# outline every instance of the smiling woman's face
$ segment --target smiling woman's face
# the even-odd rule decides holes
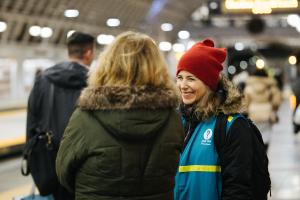
[[[196,102],[201,99],[207,90],[207,88],[205,84],[202,81],[192,74],[186,71],[183,70],[179,72],[176,78],[176,82],[181,94],[182,99],[183,103],[187,105],[192,104]]]

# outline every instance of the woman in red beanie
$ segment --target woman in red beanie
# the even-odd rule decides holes
[[[242,106],[242,96],[230,81],[220,74],[223,68],[222,64],[226,58],[226,50],[221,48],[215,48],[213,41],[208,39],[196,44],[183,55],[178,64],[177,69],[177,85],[181,93],[182,103],[180,108],[186,135],[185,139],[184,148],[180,158],[180,165],[176,177],[175,196],[175,200],[240,200],[254,199],[251,190],[251,175],[252,157],[251,132],[246,120],[240,115],[235,113],[240,113]],[[226,146],[221,150],[224,150],[221,162],[214,143],[214,133],[217,117],[221,113],[228,116],[227,127],[230,127],[226,141]]]

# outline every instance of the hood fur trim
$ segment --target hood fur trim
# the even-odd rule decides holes
[[[151,109],[177,107],[179,103],[179,99],[177,94],[174,90],[165,88],[150,86],[136,86],[132,87],[124,86],[125,87],[117,86],[104,86],[102,87],[93,88],[91,87],[85,88],[82,92],[79,101],[79,107],[84,110],[105,110],[128,109],[143,109],[141,108]]]
[[[227,93],[226,99],[224,103],[220,104],[216,93],[212,91],[206,98],[204,97],[203,96],[204,100],[197,102],[194,109],[194,113],[197,119],[201,121],[209,119],[210,117],[218,115],[219,113],[223,113],[227,115],[235,114],[236,113],[240,113],[244,111],[243,100],[243,96],[239,91],[228,78],[222,76],[221,79],[224,89]]]
[[[245,112],[245,106],[244,97],[242,93],[231,83],[233,82],[227,82],[225,86],[225,90],[227,91],[227,97],[224,103],[220,106],[219,111],[227,115],[232,114]]]

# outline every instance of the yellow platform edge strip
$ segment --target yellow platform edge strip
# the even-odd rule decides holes
[[[24,133],[23,135],[21,135],[15,138],[5,140],[1,140],[0,143],[0,149],[4,148],[8,148],[12,146],[20,145],[25,143],[26,139],[26,137]]]
[[[0,117],[11,116],[17,115],[20,114],[26,113],[27,110],[25,109],[19,109],[15,110],[3,111],[0,111]]]

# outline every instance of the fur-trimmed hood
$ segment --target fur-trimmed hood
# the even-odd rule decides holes
[[[138,140],[152,137],[160,131],[159,131],[170,118],[170,114],[173,113],[179,102],[178,96],[174,90],[156,87],[143,86],[137,87],[110,87],[86,88],[82,93],[79,102],[80,109],[89,113],[107,130],[113,135],[118,138],[133,140]]]
[[[110,87],[95,87],[97,88],[89,87],[82,91],[79,101],[79,107],[84,110],[112,110],[135,109],[143,109],[172,108],[176,108],[179,103],[179,98],[177,94],[174,90],[159,87],[147,86],[137,86],[131,87],[112,86]]]
[[[219,111],[227,115],[238,113],[243,113],[245,110],[245,106],[244,97],[242,93],[238,90],[236,86],[234,86],[232,82],[226,79],[224,81],[223,79],[224,88],[227,92],[227,96],[225,102],[219,107]]]
[[[226,97],[225,102],[220,104],[218,99],[218,94],[214,92],[210,93],[209,96],[203,98],[206,99],[201,101],[201,100],[194,105],[193,106],[192,110],[193,114],[197,119],[201,121],[209,119],[211,117],[218,115],[219,113],[223,113],[227,115],[229,115],[242,112],[245,110],[244,105],[243,96],[238,89],[234,86],[232,82],[227,79],[226,77],[222,76],[221,79],[223,87],[226,93]]]

